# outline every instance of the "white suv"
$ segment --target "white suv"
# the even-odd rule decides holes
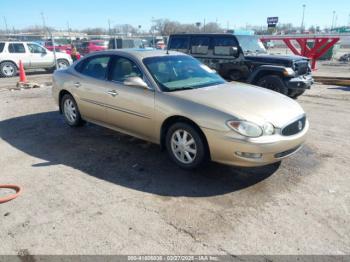
[[[55,68],[55,61],[53,52],[48,50],[36,43],[32,42],[15,42],[7,41],[5,42],[0,42],[0,77],[11,77],[16,75],[19,67],[19,61],[21,60],[25,69],[45,69],[52,72]],[[58,68],[64,68],[70,66],[73,62],[71,58],[68,54],[60,52],[56,52],[56,56]]]

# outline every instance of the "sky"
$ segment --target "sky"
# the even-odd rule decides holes
[[[112,25],[129,24],[136,26],[141,25],[143,30],[148,30],[152,23],[152,17],[156,19],[166,18],[184,23],[191,23],[216,21],[225,29],[228,25],[230,29],[244,27],[248,24],[253,25],[266,25],[266,19],[270,16],[278,16],[281,23],[292,23],[296,25],[301,25],[303,4],[305,4],[305,26],[318,25],[322,27],[331,26],[334,10],[337,17],[337,25],[348,25],[350,17],[350,0],[295,0],[291,1],[285,0],[272,0],[268,1],[256,0],[141,0],[58,0],[54,1],[42,0],[0,0],[0,29],[5,29],[5,18],[9,29],[15,28],[19,29],[34,25],[43,25],[41,11],[48,26],[63,30],[67,29],[69,24],[70,28],[79,29],[90,27],[99,27],[108,28],[108,18]]]

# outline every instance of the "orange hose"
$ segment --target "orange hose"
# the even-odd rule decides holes
[[[0,183],[0,188],[8,189],[12,189],[16,191],[16,193],[3,198],[0,198],[0,204],[10,201],[16,198],[20,195],[22,190],[19,186],[15,185],[1,185]]]

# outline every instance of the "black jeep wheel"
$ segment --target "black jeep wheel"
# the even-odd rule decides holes
[[[265,76],[259,79],[257,83],[258,86],[266,88],[282,94],[287,95],[288,95],[288,89],[280,77],[275,75],[267,75],[269,76]]]
[[[242,75],[240,71],[236,70],[231,70],[228,75],[228,79],[232,81],[239,81],[242,77]]]
[[[301,90],[299,91],[294,92],[290,94],[289,93],[289,97],[294,98],[292,99],[296,99],[300,96],[305,92],[305,90]]]

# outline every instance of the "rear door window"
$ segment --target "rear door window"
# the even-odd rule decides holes
[[[208,52],[210,42],[210,38],[208,37],[200,36],[196,36],[191,38],[191,53],[194,54],[207,54]]]
[[[23,44],[21,43],[10,43],[8,47],[8,51],[11,53],[25,53],[25,48]]]
[[[93,56],[95,57],[91,57],[88,59],[83,61],[76,66],[76,70],[82,74],[88,76],[98,79],[103,80],[105,80],[107,75],[108,67],[109,62],[111,57],[109,56]]]
[[[3,51],[5,44],[6,43],[0,43],[0,53]]]
[[[214,54],[217,55],[226,56],[230,56],[231,54],[232,47],[238,47],[237,41],[232,37],[214,37],[213,41],[214,47]]]
[[[173,37],[171,40],[170,45],[170,49],[172,50],[176,50],[178,51],[187,53],[188,52],[189,44],[189,37]]]

